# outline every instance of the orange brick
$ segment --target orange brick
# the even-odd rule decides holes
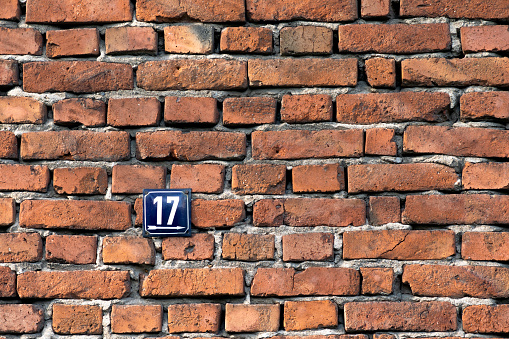
[[[12,225],[15,221],[16,213],[16,204],[14,199],[10,198],[0,198],[0,226],[8,226]]]
[[[391,294],[393,290],[394,273],[392,268],[383,268],[361,267],[360,270],[362,277],[362,294],[372,295],[379,294]]]
[[[170,184],[170,188],[177,189],[190,188],[193,193],[222,193],[224,186],[225,169],[224,165],[214,164],[198,164],[196,165],[173,165],[171,169]]]
[[[330,28],[318,26],[298,26],[296,27],[285,27],[280,30],[280,51],[281,55],[309,55],[332,54],[333,50],[333,32]]]
[[[13,60],[0,60],[0,86],[13,86],[19,84],[19,72],[18,65],[17,61]]]
[[[75,305],[53,304],[52,323],[53,331],[58,334],[102,334],[103,330],[102,325],[102,310],[100,306],[84,305]]]
[[[215,242],[213,234],[196,233],[189,237],[172,237],[163,239],[162,244],[162,256],[164,260],[212,260],[214,255]]]
[[[10,131],[0,131],[0,158],[11,159],[18,159],[18,142],[16,137],[14,133]]]
[[[168,26],[164,27],[165,51],[169,53],[188,54],[208,54],[212,53],[214,46],[214,27],[207,25],[186,25],[184,26]]]
[[[46,260],[52,262],[58,262],[72,264],[96,264],[97,242],[97,236],[62,235],[51,235],[46,238]]]
[[[374,87],[389,88],[396,88],[396,64],[394,59],[380,58],[372,58],[365,61],[367,80],[370,86]],[[379,1],[377,0],[371,0],[374,1]]]
[[[112,333],[133,333],[156,332],[160,332],[162,329],[162,323],[163,309],[161,305],[113,305],[111,313],[111,327]]]
[[[104,101],[87,98],[73,98],[69,99],[64,99],[53,104],[53,117],[55,124],[72,125],[82,124],[88,127],[95,127],[104,126],[106,123],[106,105]]]
[[[397,156],[397,145],[394,140],[395,136],[395,130],[391,129],[379,128],[375,128],[366,130],[365,153],[368,155],[380,155]]]
[[[69,56],[96,56],[100,55],[99,41],[100,39],[98,30],[95,28],[85,28],[83,29],[49,30],[46,33],[46,53],[48,57],[55,58]]]
[[[334,255],[334,235],[330,233],[302,233],[300,234],[290,234],[282,236],[283,261],[326,261],[333,259]]]
[[[509,243],[509,234],[505,232],[466,232],[462,234],[461,249],[461,254],[463,259],[472,260],[509,261],[509,253],[507,244]]]
[[[105,36],[106,54],[110,54],[114,55],[119,54],[156,54],[157,52],[158,40],[156,31],[151,27],[114,27],[106,29]]]
[[[8,20],[19,21],[21,14],[21,10],[20,5],[18,0],[6,0],[2,3],[2,7],[0,10],[0,19],[3,20]]]
[[[497,25],[493,26],[485,26],[463,27],[460,28],[460,34],[463,53],[474,52],[504,52],[509,51],[509,26],[505,25]]]
[[[142,198],[138,198],[135,200],[134,207],[134,213],[136,214],[135,225],[136,226],[141,226],[143,223],[143,205]]]
[[[400,6],[400,16],[435,17],[462,18],[471,19],[484,19],[488,20],[497,19],[503,19],[509,17],[509,10],[505,4],[497,0],[472,0],[468,2],[453,0],[402,0]]]
[[[103,262],[107,264],[143,264],[154,265],[155,261],[155,250],[154,245],[151,239],[132,237],[106,237],[103,239],[102,256]]]
[[[284,327],[286,331],[296,331],[309,329],[328,328],[335,328],[338,324],[338,311],[337,306],[332,300],[318,300],[316,301],[285,301],[284,308]]]
[[[5,298],[16,297],[17,293],[16,292],[16,272],[11,270],[9,267],[0,266],[0,298]]]
[[[223,125],[241,125],[266,124],[275,123],[276,119],[276,113],[277,103],[276,99],[267,97],[247,97],[243,98],[227,98],[223,103]]]
[[[491,92],[473,92],[467,93],[461,96],[460,100],[461,116],[461,120],[494,120],[509,121],[509,112],[505,109],[509,104],[509,93],[504,91],[495,91]]]
[[[144,189],[166,188],[166,168],[157,166],[129,165],[117,165],[113,167],[112,176],[112,193],[129,194],[142,193]]]
[[[168,305],[168,333],[195,332],[199,332],[203,333],[207,332],[212,333],[218,333],[221,321],[221,304],[207,304],[188,304]]]
[[[41,331],[44,326],[44,310],[33,305],[23,304],[4,304],[0,306],[0,319],[4,320],[0,324],[0,333],[14,333],[18,334],[27,333],[36,333]]]
[[[300,123],[319,122],[332,121],[333,113],[332,97],[329,95],[323,95],[319,94],[315,95],[305,94],[300,95],[284,95],[282,99],[281,116],[281,121],[289,123]]]
[[[387,17],[390,13],[390,4],[391,4],[390,0],[361,0],[361,17],[366,18],[383,17]]]
[[[462,177],[463,185],[464,189],[509,189],[509,163],[471,163],[467,162],[463,168]]]
[[[220,45],[220,49],[222,52],[233,53],[248,53],[271,54],[273,49],[272,34],[272,30],[268,28],[258,27],[227,27],[221,31]]]
[[[107,124],[117,127],[128,127],[151,126],[158,126],[161,116],[161,104],[157,98],[124,98],[114,99],[110,98],[108,102]]]
[[[0,55],[42,55],[43,43],[43,39],[42,35],[38,30],[31,28],[12,28],[0,27]]]
[[[232,260],[253,261],[270,260],[274,259],[275,245],[275,236],[273,235],[252,234],[232,233],[225,233],[223,238],[222,251],[222,258]]]
[[[401,222],[401,206],[399,197],[382,196],[378,197],[373,196],[369,198],[369,204],[368,213],[369,223],[376,226],[385,224],[390,223],[397,223]]]
[[[257,164],[249,165],[245,165],[235,165],[232,169],[232,189],[235,193],[243,195],[246,194],[284,194],[286,187],[286,165]]]
[[[193,212],[191,218],[192,224],[196,227],[200,228],[219,227],[231,227],[238,223],[242,222],[246,216],[244,201],[235,199],[219,200],[209,200],[197,199],[192,201],[192,210]]]
[[[246,0],[246,6],[247,16],[250,21],[286,21],[301,20],[327,22],[350,21],[357,19],[357,3],[353,0],[336,0],[332,2],[328,0]]]
[[[36,165],[32,166],[28,165],[22,165],[0,164],[0,177],[2,177],[0,184],[0,191],[23,191],[46,192],[50,179],[50,172],[48,168],[49,167]]]
[[[44,104],[32,98],[18,97],[0,97],[0,123],[24,123],[41,124],[45,122],[47,113],[47,109]]]
[[[164,119],[167,124],[184,124],[189,123],[212,124],[217,124],[219,120],[219,114],[217,106],[217,101],[215,98],[203,97],[165,97],[164,115]]]
[[[59,194],[105,194],[108,187],[108,176],[106,170],[102,168],[88,167],[80,167],[76,168],[55,168],[53,172],[53,184],[55,191]]]
[[[464,332],[481,333],[508,333],[509,323],[507,317],[508,305],[503,304],[501,305],[475,305],[466,307],[463,311],[462,317]]]
[[[42,260],[42,245],[43,247],[41,236],[37,233],[2,233],[0,236],[0,262],[4,263],[15,262],[36,262]]]
[[[280,306],[277,304],[272,305],[268,304],[258,304],[254,305],[244,304],[233,304],[227,303],[225,309],[225,328],[226,332],[234,333],[239,332],[275,332],[279,330],[280,316]]]
[[[345,177],[344,168],[337,164],[329,164],[325,165],[301,165],[292,168],[292,182],[293,192],[298,193],[332,192],[337,192],[345,189]]]

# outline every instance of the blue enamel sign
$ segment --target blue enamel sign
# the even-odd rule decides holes
[[[191,189],[176,190],[154,189],[145,189],[143,192],[143,237],[150,237],[188,236],[191,236],[191,223],[190,219],[191,207]]]

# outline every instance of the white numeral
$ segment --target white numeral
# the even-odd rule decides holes
[[[168,204],[172,203],[171,211],[167,222],[167,225],[172,225],[175,217],[180,198],[178,197],[170,197],[168,196],[166,201]],[[162,225],[163,200],[163,196],[156,196],[158,197],[154,198],[153,202],[156,206],[157,211],[156,214],[156,224],[158,225]]]

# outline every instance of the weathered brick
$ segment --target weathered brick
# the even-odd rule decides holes
[[[223,238],[222,249],[222,258],[230,260],[253,261],[270,260],[274,259],[275,247],[275,236],[271,234],[268,235],[258,234],[226,233],[225,233]]]
[[[72,334],[76,335],[81,334],[102,334],[103,330],[102,325],[102,310],[100,306],[88,305],[75,305],[53,304],[52,311],[52,327],[54,332],[58,334]]]
[[[273,49],[272,35],[272,31],[270,28],[258,27],[227,27],[221,31],[220,44],[220,48],[221,52],[234,53],[248,53],[271,54]]]
[[[164,159],[170,159],[187,161],[208,160],[212,160],[219,159],[223,160],[236,159],[243,159],[246,154],[246,135],[242,133],[211,131],[189,131],[185,133],[177,130],[170,131],[142,132],[136,133],[137,158],[141,160]]]
[[[283,59],[250,59],[248,62],[248,71],[249,83],[251,87],[322,87],[355,86],[357,83],[357,59],[350,58],[346,59],[332,59],[310,58],[301,59],[285,58]]]
[[[133,333],[156,332],[160,332],[162,329],[162,325],[163,309],[161,305],[113,305],[111,313],[111,329],[112,333]]]
[[[72,264],[96,264],[97,242],[97,236],[64,235],[51,235],[46,238],[46,260],[52,262],[56,262]]]
[[[214,46],[214,28],[209,25],[204,25],[194,24],[196,25],[172,26],[168,26],[164,27],[164,37],[165,41],[164,46],[165,51],[169,53],[186,54],[209,54],[213,52]]]
[[[306,130],[261,131],[255,131],[251,134],[252,138],[253,158],[257,160],[276,159],[294,159],[317,158],[346,157],[358,157],[363,155],[364,141],[364,134],[362,130],[355,129],[347,130],[331,130],[314,131]]]
[[[128,64],[100,62],[96,61],[52,61],[50,62],[30,62],[23,64],[23,89],[28,92],[42,93],[47,92],[63,92],[88,93],[107,91],[128,90],[133,88],[134,84],[132,67]]]
[[[461,254],[463,259],[471,260],[508,261],[509,259],[509,248],[507,245],[509,242],[509,234],[504,232],[466,232],[462,234],[461,249]]]
[[[215,98],[205,97],[165,97],[164,112],[164,121],[168,124],[185,124],[189,123],[212,124],[217,124],[219,121],[219,114],[217,106],[217,101]]]
[[[35,0],[31,0],[27,3],[26,14],[26,19],[27,23],[81,23],[114,22],[131,21],[132,17],[132,8],[129,0],[111,0],[106,2],[99,0],[61,0],[57,1]]]
[[[0,266],[0,298],[5,298],[16,297],[16,272],[11,270],[9,267]]]
[[[365,267],[361,267],[360,270],[362,277],[362,294],[370,295],[381,294],[391,294],[393,290],[394,275],[393,268],[381,268]]]
[[[23,160],[72,160],[81,161],[85,160],[92,161],[116,161],[130,159],[130,138],[128,133],[124,131],[99,132],[76,130],[66,130],[62,131],[27,132],[21,135],[20,155]]]
[[[38,30],[31,28],[12,28],[0,27],[0,55],[41,55],[43,47],[43,39],[42,35]]]
[[[292,268],[258,268],[254,277],[251,287],[251,296],[320,296],[333,295],[337,296],[352,295],[358,295],[360,291],[360,275],[357,270],[349,268],[343,268],[311,267],[299,272]]]
[[[283,261],[328,261],[334,258],[334,235],[330,233],[301,233],[297,234],[288,234],[282,236]]]
[[[99,39],[100,40],[98,29],[94,28],[84,28],[82,29],[50,30],[46,32],[46,53],[48,57],[55,58],[69,56],[96,56],[100,55]]]
[[[90,167],[79,167],[77,168],[55,168],[53,172],[53,187],[58,194],[105,194],[108,187],[108,176],[106,170],[102,168]]]
[[[17,61],[13,60],[0,60],[0,86],[13,86],[19,84],[19,72],[18,65]]]
[[[446,59],[444,58],[406,59],[401,61],[402,73],[402,86],[406,87],[411,86],[468,86],[472,85],[487,86],[509,86],[509,58],[490,57],[480,58]]]
[[[395,129],[373,128],[366,130],[365,150],[365,154],[370,155],[378,155],[397,156],[397,145],[394,140],[395,134]]]
[[[155,250],[154,245],[151,239],[136,237],[106,237],[103,239],[102,250],[102,259],[105,264],[143,264],[154,265],[155,261]]]
[[[277,102],[275,98],[265,97],[245,97],[241,98],[228,98],[223,101],[223,125],[241,125],[264,124],[276,123],[276,118]]]
[[[380,93],[358,94],[341,94],[336,97],[337,115],[336,113],[337,121],[342,123],[369,124],[385,122],[421,121],[434,122],[442,122],[447,120],[450,103],[450,98],[447,93],[407,92],[401,92],[399,93]]]
[[[482,333],[509,333],[509,320],[507,316],[507,313],[509,309],[509,305],[475,305],[466,307],[463,311],[462,318],[463,328],[465,332]]]
[[[226,332],[234,333],[237,332],[275,332],[279,330],[280,316],[280,308],[279,304],[257,304],[253,305],[249,304],[233,304],[227,303],[225,309],[225,328]]]
[[[485,128],[465,127],[431,126],[408,126],[404,132],[403,145],[403,151],[406,153],[430,153],[462,156],[509,158],[509,131],[503,130]]]
[[[346,21],[352,21],[357,19],[357,3],[353,0],[335,0],[331,1],[327,0],[246,0],[246,6],[247,16],[249,21],[284,21],[303,20],[329,22]]]
[[[388,88],[396,88],[396,63],[394,59],[380,58],[371,58],[365,61],[366,74],[369,85],[373,87]],[[380,1],[378,0],[372,0],[375,1]]]
[[[254,226],[279,226],[284,224],[284,199],[261,199],[263,200],[256,201],[253,206],[253,222]]]
[[[152,97],[150,98],[117,98],[119,99],[110,98],[108,104],[107,123],[112,126],[119,127],[157,126],[158,126],[161,118],[161,104],[157,98]]]
[[[333,108],[332,97],[329,95],[315,94],[317,95],[305,94],[300,95],[284,95],[282,99],[281,116],[281,121],[289,123],[298,123],[321,122],[331,121],[333,117]]]
[[[15,222],[16,212],[16,204],[14,199],[10,198],[0,198],[0,226],[7,226],[11,225]]]
[[[344,168],[337,164],[328,164],[324,165],[300,165],[292,168],[292,185],[294,193],[304,193],[327,192],[337,192],[345,189],[345,177]]]
[[[284,327],[286,331],[295,331],[311,329],[328,328],[335,328],[338,324],[338,311],[337,306],[332,300],[314,300],[312,301],[285,301],[284,306]]]
[[[0,97],[0,123],[24,123],[41,124],[45,122],[47,113],[47,108],[43,103],[31,98],[23,97],[9,97]]]
[[[216,200],[209,200],[197,199],[192,201],[192,208],[193,212],[191,216],[192,225],[199,228],[220,227],[231,227],[245,219],[246,215],[244,201],[236,199]]]
[[[125,230],[131,227],[131,207],[129,203],[117,201],[96,201],[74,200],[26,200],[21,203],[20,210],[20,226],[30,228],[74,229],[93,230]]]
[[[390,14],[390,10],[391,2],[390,0],[361,0],[361,18],[369,18],[386,17]]]
[[[163,260],[212,260],[214,256],[214,250],[215,246],[214,237],[212,234],[200,233],[196,233],[189,237],[172,237],[163,239],[162,244],[162,254]]]
[[[224,187],[225,165],[215,164],[180,165],[173,164],[171,170],[170,188],[175,189],[191,188],[192,192],[201,193],[221,193]]]
[[[176,60],[154,61],[150,61],[140,64],[137,71],[137,83],[138,87],[151,91],[160,90],[203,90],[207,89],[216,90],[238,90],[247,88],[247,62],[235,60],[217,59],[174,59]]]
[[[389,223],[397,223],[401,222],[401,206],[399,197],[387,196],[369,196],[369,205],[368,212],[369,224],[377,226]]]
[[[212,333],[217,333],[219,330],[221,319],[221,304],[202,303],[204,304],[186,304],[168,305],[168,333],[195,332],[199,332],[203,333],[207,332]]]
[[[4,263],[7,262],[36,262],[42,260],[42,252],[43,246],[41,236],[37,233],[2,233],[0,236],[0,262]]]
[[[15,333],[19,334],[26,333],[36,333],[41,331],[44,325],[44,311],[38,307],[33,305],[21,304],[4,304],[0,306],[0,319],[3,319],[0,323],[0,333]]]
[[[399,230],[383,230],[379,231],[344,232],[343,236],[343,259],[380,259],[403,260],[430,260],[443,259],[455,255],[455,239],[454,232],[450,231]]]
[[[467,162],[463,168],[462,179],[464,189],[509,189],[509,163],[469,163]]]
[[[464,53],[473,52],[504,52],[509,51],[509,26],[505,25],[497,25],[493,26],[485,26],[461,27],[460,31],[461,43],[462,49]]]
[[[368,339],[368,336],[364,334],[344,334],[342,335],[315,335],[297,336],[283,335],[271,337],[270,339]],[[396,339],[394,338],[387,338],[388,339]],[[381,339],[385,339],[385,338],[381,338]]]
[[[117,299],[122,298],[128,295],[130,291],[130,276],[128,271],[28,271],[18,275],[17,284],[17,290],[20,298],[55,299],[67,298],[76,299]]]
[[[339,39],[338,47],[340,52],[362,53],[367,52],[399,54],[410,54],[451,50],[451,39],[449,31],[449,24],[441,23],[433,24],[367,24],[341,25],[338,27]]]
[[[509,105],[509,93],[500,91],[501,92],[473,92],[462,95],[460,100],[461,116],[461,120],[496,120],[509,121],[509,112],[507,108]]]
[[[421,302],[356,302],[346,303],[344,307],[345,319],[345,328],[347,332],[356,331],[374,331],[378,330],[405,331],[430,332],[436,332],[453,331],[457,329],[457,316],[455,306],[448,302]]]
[[[280,51],[281,55],[301,55],[310,54],[314,55],[327,54],[332,54],[333,50],[333,32],[330,28],[318,26],[299,26],[295,27],[285,27],[280,30]]]
[[[2,9],[0,9],[0,19],[3,20],[7,20],[20,21],[21,11],[20,5],[18,0],[5,0],[2,4]]]
[[[452,195],[427,195],[407,196],[406,201],[405,209],[402,216],[403,222],[409,224],[505,224],[509,223],[509,197],[500,195],[474,194],[465,195],[463,194],[454,194]]]
[[[175,269],[153,270],[144,278],[140,285],[140,295],[143,297],[158,297],[197,296],[244,296],[244,273],[242,269],[238,268],[224,268],[220,269],[200,268],[196,269]]]
[[[47,166],[43,166],[35,165],[36,166],[24,165],[0,164],[0,191],[23,191],[46,192],[50,181],[50,172]]]
[[[82,124],[88,127],[95,127],[104,126],[106,123],[106,105],[104,101],[87,98],[72,98],[66,99],[57,102],[52,106],[53,114],[53,119],[55,124],[70,125]]]
[[[400,6],[400,16],[407,16],[442,17],[456,18],[483,19],[507,19],[509,16],[509,8],[505,2],[494,0],[472,0],[467,2],[454,0],[402,0]]]
[[[117,54],[157,54],[158,39],[156,31],[151,27],[114,27],[106,29],[105,38],[106,54],[116,55]]]
[[[14,133],[10,131],[0,131],[0,158],[11,159],[18,159],[18,142],[16,137]]]
[[[215,3],[205,0],[191,0],[169,1],[162,2],[157,0],[141,0],[136,3],[136,17],[138,21],[161,22],[168,22],[179,21],[183,19],[192,21],[211,22],[241,22],[245,21],[245,8],[244,1],[240,0],[223,0],[219,3]]]
[[[286,165],[258,164],[243,164],[233,166],[232,171],[232,189],[235,193],[243,195],[248,194],[284,194],[286,186]]]

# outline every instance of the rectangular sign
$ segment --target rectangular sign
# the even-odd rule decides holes
[[[154,189],[145,189],[143,192],[143,237],[191,236],[191,223],[190,219],[191,207],[191,189],[176,190]]]

